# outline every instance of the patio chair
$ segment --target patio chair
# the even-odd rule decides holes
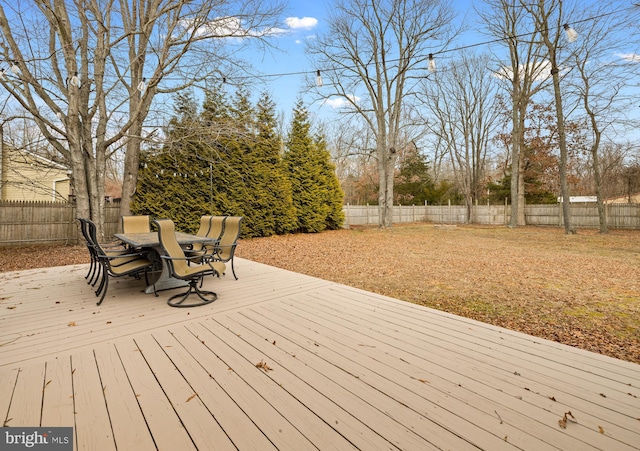
[[[87,283],[95,286],[100,275],[100,265],[97,252],[95,248],[94,238],[97,234],[95,225],[91,220],[84,218],[78,218],[80,225],[80,229],[84,239],[90,255],[90,266],[86,275]],[[115,256],[122,256],[129,253],[128,249],[123,248],[121,243],[117,244],[114,242],[101,245],[103,249],[108,255]]]
[[[228,216],[212,216],[211,219],[210,229],[207,235],[208,237],[216,240],[216,241],[220,240],[221,236],[223,232],[225,221]]]
[[[151,232],[150,223],[150,215],[122,215],[121,218],[122,229],[123,233],[147,233]]]
[[[231,261],[231,266],[234,277],[237,281],[238,278],[235,273],[234,264],[233,260],[238,238],[239,238],[241,231],[242,216],[228,216],[224,221],[224,228],[218,244],[216,245],[211,258],[215,261],[226,263]]]
[[[215,242],[211,244],[194,243],[190,248],[188,248],[185,252],[188,257],[194,257],[196,256],[201,258],[208,254],[212,253],[219,241],[224,226],[224,222],[227,216],[202,216],[200,228],[196,234],[196,235],[210,238]],[[208,224],[205,227],[204,223]],[[203,234],[203,232],[206,227],[206,230]]]
[[[202,237],[206,237],[209,232],[211,224],[211,220],[212,216],[208,215],[203,215],[200,219],[200,225],[196,235]],[[191,256],[203,252],[203,243],[194,243],[184,248],[186,255]]]
[[[105,249],[97,240],[95,224],[89,220],[85,220],[89,224],[87,228],[98,266],[98,274],[96,280],[101,277],[99,285],[95,292],[96,296],[101,296],[96,305],[101,305],[105,297],[108,290],[109,278],[112,277],[134,276],[138,278],[144,272],[146,284],[149,285],[148,277],[148,273],[153,271],[155,266],[153,262],[147,258],[147,252],[115,251],[115,252]]]
[[[205,275],[218,275],[226,270],[225,263],[208,260],[193,263],[201,257],[187,257],[176,239],[174,222],[169,219],[157,219],[152,222],[158,227],[158,235],[162,250],[163,264],[167,264],[172,277],[188,281],[189,287],[187,291],[170,297],[166,302],[173,307],[192,307],[209,304],[217,299],[216,292],[200,290]],[[185,303],[191,294],[195,294],[199,300],[195,302]]]
[[[99,264],[97,259],[97,255],[94,247],[91,241],[88,228],[89,227],[88,220],[84,218],[77,218],[80,223],[80,229],[84,239],[90,255],[90,265],[87,273],[84,278],[87,279],[87,283],[91,284],[92,283],[97,270]]]

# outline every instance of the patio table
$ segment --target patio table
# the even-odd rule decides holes
[[[147,233],[118,233],[114,235],[118,239],[134,248],[150,249],[160,254],[162,250],[157,231]],[[159,279],[145,289],[145,293],[149,294],[158,291],[181,287],[189,285],[186,281],[172,277],[167,262],[162,259],[162,269]],[[208,244],[213,244],[216,240],[209,238],[180,232],[176,232],[176,239],[181,246],[185,246],[197,243]]]

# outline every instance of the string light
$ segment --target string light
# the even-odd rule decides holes
[[[435,73],[436,71],[436,64],[433,54],[429,54],[428,60],[429,59],[428,65],[428,69],[431,73]]]
[[[568,42],[571,43],[575,42],[578,37],[578,34],[576,30],[568,25],[569,24],[564,24],[563,27],[565,31],[567,39]]]
[[[142,93],[146,90],[147,86],[146,82],[146,78],[143,78],[142,81],[140,81],[137,87],[137,90]]]
[[[70,84],[79,88],[81,87],[81,83],[79,78],[78,76],[78,72],[75,72],[73,76],[71,77]]]
[[[434,52],[429,54],[428,70],[431,72],[436,72],[436,63],[434,57],[436,55],[455,52],[463,50],[505,41],[511,39],[532,35],[535,32],[530,32],[515,36],[508,36],[491,40],[457,47]],[[252,74],[245,77],[235,77],[240,81],[244,79],[265,78],[263,79],[299,75],[305,75],[314,72],[304,71],[296,72],[279,73],[259,75]],[[579,20],[574,21],[574,23],[582,23],[595,20],[638,7],[633,5],[609,12]],[[562,26],[565,32],[568,42],[575,42],[579,35],[575,29],[567,23]],[[10,71],[17,76],[20,70],[16,60],[10,62]],[[316,78],[316,83],[320,88],[323,84],[320,70],[315,70]],[[76,75],[71,79],[72,84],[77,79],[76,86],[80,87],[80,82]],[[0,70],[0,79],[7,75],[7,70]],[[33,59],[25,62],[50,59],[52,55],[48,57]],[[227,77],[223,77],[221,82],[226,83],[229,81]],[[171,80],[172,78],[164,76],[164,80]],[[138,86],[138,90],[140,90],[142,82]]]

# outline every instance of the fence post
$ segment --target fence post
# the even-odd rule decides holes
[[[508,201],[507,197],[505,197],[504,210],[504,224],[507,225],[509,224],[507,213],[508,209]]]
[[[346,228],[350,228],[350,207],[349,209],[350,204],[348,202],[346,205],[346,225],[345,223]]]

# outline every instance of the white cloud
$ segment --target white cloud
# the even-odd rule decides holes
[[[640,55],[635,53],[630,53],[632,54],[617,54],[615,55],[627,61],[632,62],[640,62]]]
[[[334,109],[342,108],[351,104],[344,98],[340,97],[331,97],[322,103],[328,105]],[[351,95],[348,97],[356,103],[359,103],[360,98],[354,95]]]
[[[292,29],[304,29],[308,30],[313,29],[317,25],[318,21],[316,18],[308,17],[299,18],[297,17],[289,17],[285,19],[285,23]]]

